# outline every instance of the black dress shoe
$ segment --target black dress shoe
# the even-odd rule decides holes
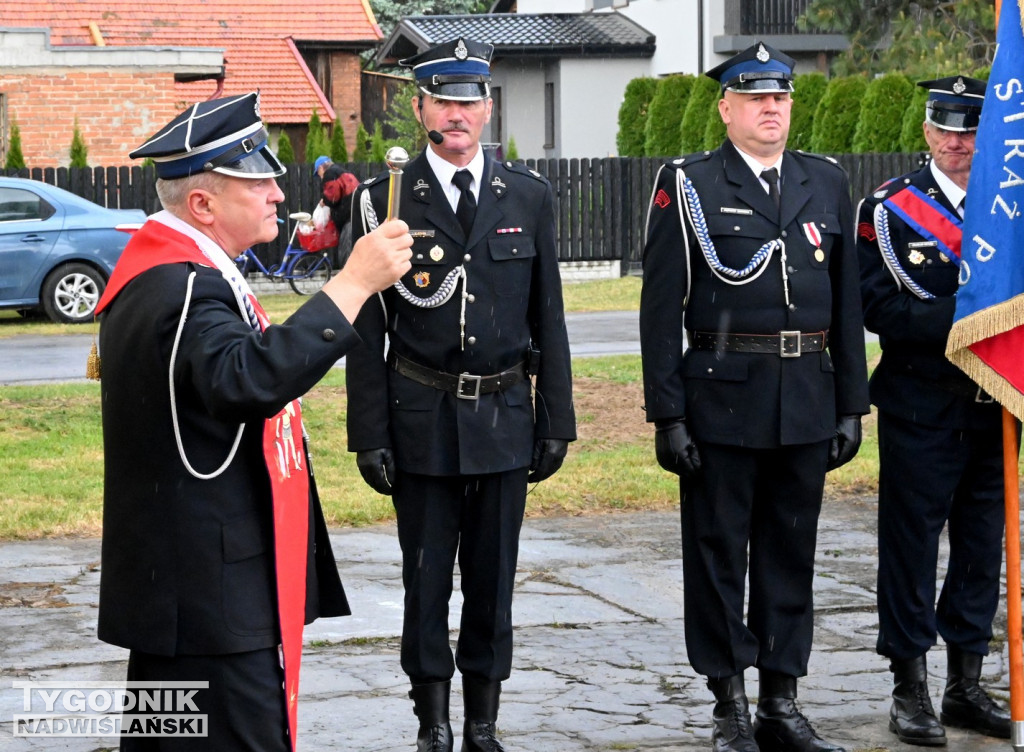
[[[795,701],[789,698],[761,698],[758,703],[754,725],[754,737],[760,752],[846,752],[843,748],[819,737],[807,719],[797,708]]]
[[[1007,739],[1011,738],[1012,724],[1010,714],[994,702],[979,682],[983,655],[963,652],[951,644],[947,649],[948,664],[947,683],[941,704],[941,720],[945,725],[973,730],[989,736]]]
[[[414,711],[420,721],[417,737],[417,752],[453,752],[454,741],[449,719],[450,682],[437,682],[428,684],[414,685],[409,694],[414,703]]]
[[[761,752],[845,752],[844,748],[821,739],[815,731],[808,720],[798,709],[796,704],[797,690],[797,680],[795,676],[774,671],[762,669],[759,674],[760,679],[759,698],[754,725],[754,738]]]
[[[754,740],[750,719],[748,700],[745,693],[742,673],[722,679],[708,679],[708,685],[716,697],[713,713],[712,744],[714,752],[759,752],[757,744]]]
[[[908,660],[893,660],[890,667],[894,675],[893,704],[890,711],[889,730],[897,735],[899,739],[905,743],[922,746],[942,746],[946,744],[945,730],[936,717],[928,691],[926,662],[924,655]]]
[[[475,721],[467,721],[464,726],[464,731],[462,752],[505,752],[504,747],[496,736],[495,723]]]
[[[506,752],[496,734],[496,722],[498,713],[501,687],[500,682],[463,674],[463,688],[466,718],[464,725],[462,752]]]

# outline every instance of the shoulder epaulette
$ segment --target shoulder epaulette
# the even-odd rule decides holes
[[[664,165],[674,168],[684,167],[708,159],[712,155],[713,151],[704,151],[690,154],[667,161]]]
[[[844,169],[842,167],[836,159],[830,156],[797,149],[795,153],[805,157],[808,157],[827,162],[840,169]]]
[[[890,179],[881,184],[871,195],[876,199],[884,199],[906,188],[911,182],[912,173]]]
[[[388,179],[390,172],[384,172],[366,179],[362,181],[361,185],[369,187],[377,184]]]
[[[505,160],[507,161],[495,162],[508,170],[515,173],[529,176],[534,179],[547,182],[547,178],[537,171],[527,166],[521,162]]]

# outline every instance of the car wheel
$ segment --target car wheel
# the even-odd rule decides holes
[[[41,300],[44,310],[51,320],[60,323],[85,323],[91,320],[105,286],[105,279],[96,269],[86,264],[78,263],[59,265],[44,281]]]

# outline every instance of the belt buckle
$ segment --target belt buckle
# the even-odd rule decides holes
[[[975,403],[984,404],[989,404],[995,401],[993,396],[990,395],[985,392],[982,387],[979,386],[976,393],[974,400]]]
[[[480,392],[482,376],[474,375],[466,373],[459,374],[456,392],[457,398],[467,400],[478,400]],[[465,385],[472,385],[467,393]]]
[[[781,331],[779,334],[779,357],[786,358],[800,357],[802,353],[801,350],[802,342],[801,331]],[[788,348],[787,342],[791,343],[795,338],[795,349],[791,344]]]

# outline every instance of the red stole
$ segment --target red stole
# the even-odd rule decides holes
[[[272,493],[274,518],[276,583],[290,743],[294,752],[297,740],[297,704],[305,613],[309,512],[309,480],[304,447],[300,404],[298,399],[289,402],[274,418],[264,421],[262,446]],[[113,272],[96,310],[99,315],[130,281],[147,270],[163,264],[190,262],[209,267],[215,266],[199,248],[193,239],[158,221],[148,221],[130,239]],[[253,295],[248,294],[262,332],[269,324],[268,317]]]

